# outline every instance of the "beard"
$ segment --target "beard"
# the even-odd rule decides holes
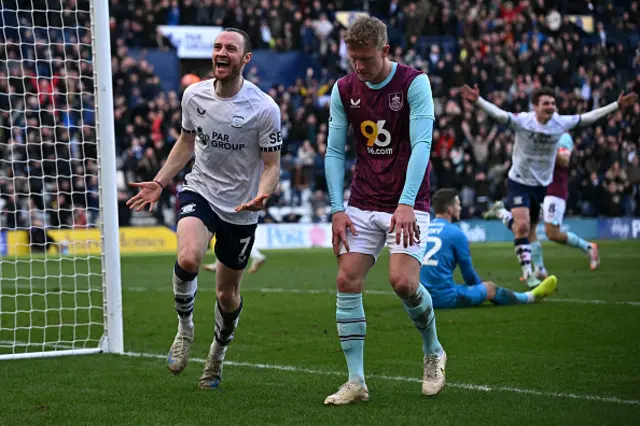
[[[220,67],[216,65],[214,67],[214,75],[218,80],[223,81],[230,81],[236,78],[240,75],[241,71],[241,66],[234,64],[230,64],[226,67]]]

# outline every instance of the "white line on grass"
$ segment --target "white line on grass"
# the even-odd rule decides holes
[[[558,392],[547,392],[508,386],[479,385],[473,384],[455,383],[447,382],[446,386],[461,389],[484,392],[506,392],[545,397],[584,400],[625,405],[640,405],[640,400],[626,399],[621,398]],[[225,365],[250,368],[264,370],[272,370],[319,375],[344,376],[344,372],[331,371],[284,365],[226,361]],[[420,383],[422,379],[402,376],[372,375],[367,375],[371,379],[405,382]],[[125,352],[126,356],[157,359],[165,359],[166,355],[146,353],[130,352]],[[190,361],[204,364],[206,360],[199,358],[190,358]]]
[[[446,382],[448,387],[483,392],[506,392],[545,397],[574,399],[579,400],[586,400],[624,405],[640,405],[640,400],[628,400],[619,398],[569,393],[547,392],[508,386],[497,386]],[[320,375],[339,376],[343,376],[344,372],[312,369],[294,366],[230,361],[226,361],[225,365],[250,368],[264,370],[271,370]],[[383,380],[405,382],[420,383],[422,379],[403,376],[373,375],[369,375],[368,378]],[[166,355],[159,354],[132,352],[125,352],[124,355],[134,357],[156,359],[165,359]],[[204,364],[206,360],[201,358],[190,358],[191,362]],[[6,340],[1,340],[0,345],[20,343]],[[64,344],[57,344],[59,347],[64,348],[72,348]],[[55,342],[54,344],[46,344],[43,346],[56,346]]]
[[[242,292],[274,293],[291,294],[335,294],[335,290],[331,289],[289,288],[255,288],[247,287],[242,289]],[[618,301],[594,300],[566,298],[547,298],[546,302],[577,304],[617,305],[640,306],[640,301]],[[4,287],[5,291],[15,289],[30,289],[32,292],[40,294],[51,293],[57,293],[58,287],[52,285],[47,288],[40,285],[16,284],[8,284]],[[122,290],[133,292],[161,292],[170,291],[170,287],[124,286]],[[365,290],[365,294],[378,295],[395,295],[393,291],[372,289],[370,290]],[[77,288],[78,291],[86,292],[93,291],[102,291],[102,287],[91,287],[89,288]],[[198,292],[215,292],[215,288],[211,287],[199,287]],[[71,287],[61,289],[66,293],[73,294],[75,290]]]
[[[308,289],[304,288],[300,289],[292,288],[243,288],[241,292],[276,293],[299,294],[335,294],[335,290],[331,289]],[[615,301],[593,300],[554,298],[544,299],[549,302],[584,304],[617,305],[621,305],[640,306],[640,301]],[[160,291],[169,291],[165,288],[153,287],[123,287],[123,290],[135,292]],[[385,290],[364,290],[365,294],[380,295],[394,295],[394,292]],[[214,292],[215,288],[202,287],[198,288],[198,292]]]
[[[549,299],[545,299],[545,301],[552,302],[570,303],[583,304],[592,304],[615,305],[621,305],[640,306],[640,301],[616,301],[594,300],[573,299],[569,298],[565,299],[564,298],[558,299],[551,298]]]

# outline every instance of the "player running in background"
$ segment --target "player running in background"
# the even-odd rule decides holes
[[[485,111],[491,117],[500,123],[506,125],[516,132],[512,158],[512,166],[508,174],[508,205],[513,215],[513,227],[515,251],[521,266],[523,277],[531,289],[541,283],[534,273],[531,264],[531,243],[537,243],[536,231],[541,205],[546,192],[546,187],[551,183],[560,138],[562,134],[575,127],[590,125],[600,118],[636,103],[638,96],[634,93],[619,96],[618,101],[584,114],[568,115],[559,115],[556,110],[555,94],[551,88],[541,88],[534,91],[532,98],[534,111],[518,114],[509,113],[480,97],[478,87],[472,88],[464,84],[462,91],[463,97]]]
[[[242,77],[242,71],[251,58],[251,43],[247,33],[236,29],[225,29],[215,38],[213,55],[214,78],[191,85],[186,89],[182,99],[182,134],[171,151],[165,164],[152,182],[131,183],[141,191],[127,202],[131,209],[153,208],[163,189],[195,154],[195,163],[179,195],[180,211],[177,227],[178,251],[173,274],[173,292],[179,321],[178,330],[168,356],[168,369],[175,374],[181,373],[186,366],[194,336],[193,312],[197,286],[197,273],[212,236],[216,235],[215,250],[218,261],[216,276],[216,294],[214,339],[199,384],[201,388],[215,388],[220,384],[225,353],[234,336],[242,308],[242,299],[239,289],[242,275],[252,249],[259,213],[278,184],[280,170],[281,126],[280,110],[275,101],[256,86]]]
[[[480,305],[488,300],[497,305],[526,304],[539,301],[557,289],[557,281],[555,276],[550,276],[534,289],[525,293],[520,293],[500,287],[489,281],[482,281],[473,268],[468,239],[460,228],[451,223],[459,220],[461,207],[459,198],[454,189],[440,189],[432,196],[432,203],[436,218],[429,224],[427,240],[427,249],[421,270],[420,282],[428,290],[432,297],[434,308],[456,308]],[[459,264],[465,284],[460,285],[454,282],[453,274]]]
[[[336,393],[325,398],[326,405],[342,405],[368,399],[363,362],[363,350],[366,327],[362,298],[365,277],[385,245],[390,249],[389,280],[422,337],[424,357],[424,374],[421,391],[426,395],[437,395],[445,385],[446,355],[437,337],[435,318],[430,295],[419,283],[420,267],[425,248],[426,229],[429,223],[429,159],[434,118],[434,107],[428,75],[389,60],[386,25],[374,17],[359,17],[347,30],[345,39],[348,53],[355,72],[340,79],[332,88],[328,142],[325,167],[332,208],[333,249],[338,259],[336,320],[340,343],[346,358],[349,379]],[[357,159],[348,206],[343,207],[343,190],[345,167],[345,148],[349,124],[355,134]]]
[[[543,216],[545,233],[548,239],[559,244],[565,244],[582,250],[589,259],[590,267],[593,271],[598,268],[600,263],[597,244],[585,240],[572,232],[562,232],[561,228],[568,198],[569,163],[574,144],[570,135],[566,132],[560,139],[558,152],[552,182],[547,189],[546,195],[543,202]],[[544,279],[548,274],[545,267],[540,243],[536,241],[536,245],[532,244],[531,258],[536,276],[540,279]],[[502,202],[498,200],[487,213],[487,217],[493,215],[501,220],[510,230],[513,223],[512,213],[505,209]]]
[[[251,254],[250,252],[251,265],[247,271],[250,274],[256,273],[262,266],[266,261],[266,256],[256,248],[252,246]],[[203,269],[204,269],[210,272],[215,272],[218,266],[217,261],[207,264],[203,265]],[[214,254],[215,256],[215,249]]]

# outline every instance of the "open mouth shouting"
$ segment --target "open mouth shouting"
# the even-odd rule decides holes
[[[215,63],[216,69],[222,70],[226,70],[230,68],[230,63],[228,59],[226,58],[217,58]]]

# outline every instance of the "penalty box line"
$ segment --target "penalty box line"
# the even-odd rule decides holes
[[[508,386],[455,383],[447,382],[446,386],[458,389],[481,392],[504,392],[551,398],[561,398],[578,400],[582,400],[623,405],[640,405],[640,400],[625,399],[614,397],[558,392],[547,392],[530,389]],[[339,372],[284,365],[256,363],[229,361],[225,361],[225,365],[263,370],[285,371],[289,372],[318,375],[333,376],[344,376],[346,372]],[[369,379],[400,382],[421,383],[421,379],[412,377],[400,376],[376,375],[367,375]],[[166,359],[166,355],[149,353],[129,352],[124,352],[125,356],[154,359]],[[190,358],[189,360],[197,363],[204,364],[206,360],[201,358]]]

